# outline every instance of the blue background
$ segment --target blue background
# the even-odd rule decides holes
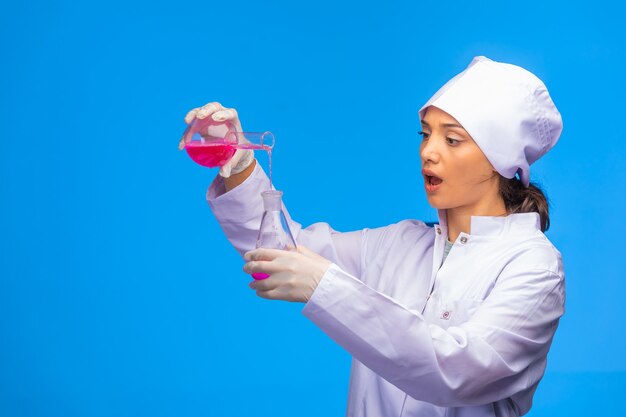
[[[436,220],[435,211],[427,205],[420,174],[417,110],[442,84],[465,67],[476,54],[520,65],[536,73],[548,86],[566,124],[558,146],[533,166],[531,178],[541,184],[552,202],[550,238],[564,256],[567,278],[567,309],[550,353],[548,369],[529,416],[616,415],[626,384],[624,220],[624,104],[626,61],[623,9],[606,1],[582,3],[426,2],[243,1],[199,2],[95,1],[82,3],[65,1],[3,3],[0,18],[0,416],[282,416],[344,416],[351,357],[299,313],[303,305],[259,299],[247,286],[250,278],[241,271],[242,261],[223,236],[204,199],[206,188],[218,171],[200,167],[176,149],[188,110],[214,100],[238,109],[245,130],[272,130],[276,137],[274,177],[294,218],[305,225],[324,220],[341,231],[380,226],[408,218]]]

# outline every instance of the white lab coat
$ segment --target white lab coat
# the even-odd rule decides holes
[[[285,210],[292,231],[297,242],[334,262],[301,312],[353,356],[346,416],[395,417],[424,416],[519,416],[529,411],[534,393],[546,367],[546,357],[560,318],[564,312],[564,274],[560,254],[540,230],[538,213],[513,214],[506,217],[471,217],[471,234],[461,233],[442,266],[444,243],[447,236],[445,212],[439,211],[440,224],[430,227],[419,221],[407,220],[385,227],[345,233],[335,232],[327,223],[317,223],[305,228],[293,221]],[[269,188],[268,178],[258,164],[253,173],[243,184],[225,194],[222,177],[217,177],[207,192],[208,203],[232,245],[242,254],[254,248],[263,209],[260,192]]]

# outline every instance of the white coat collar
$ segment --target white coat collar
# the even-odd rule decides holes
[[[515,213],[504,217],[496,216],[471,216],[470,235],[479,236],[495,236],[517,231],[531,231],[540,230],[540,217],[538,213],[534,212],[528,213]],[[442,230],[442,236],[447,236],[447,221],[446,210],[438,210],[439,224]]]

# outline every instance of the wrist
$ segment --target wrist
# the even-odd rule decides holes
[[[251,164],[241,172],[237,174],[232,175],[228,177],[223,178],[225,188],[227,192],[231,190],[241,184],[250,176],[254,169],[256,164],[254,157]]]
[[[242,150],[243,154],[235,166],[231,170],[231,175],[235,175],[240,173],[247,169],[252,163],[254,159],[254,152],[250,149]]]

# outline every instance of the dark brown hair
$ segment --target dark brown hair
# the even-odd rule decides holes
[[[508,213],[522,213],[535,212],[539,213],[542,233],[547,231],[550,225],[549,214],[549,206],[547,198],[537,184],[531,182],[528,188],[525,188],[522,182],[516,177],[510,179],[500,176],[499,191],[503,198]]]

